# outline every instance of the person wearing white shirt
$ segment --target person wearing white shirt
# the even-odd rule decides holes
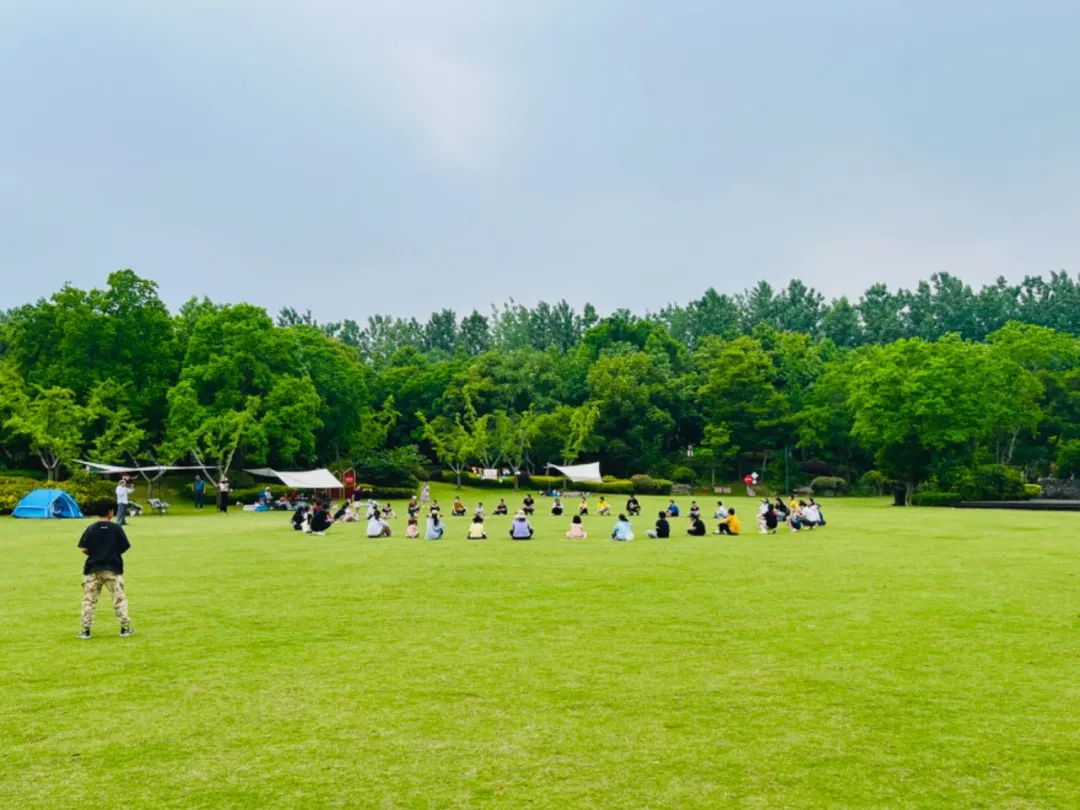
[[[115,492],[117,505],[116,514],[116,523],[121,526],[126,524],[126,516],[129,504],[129,496],[134,491],[134,487],[129,484],[129,480],[125,475],[120,481],[116,488]]]
[[[391,528],[388,522],[376,516],[369,518],[366,533],[368,538],[389,537],[391,534]]]

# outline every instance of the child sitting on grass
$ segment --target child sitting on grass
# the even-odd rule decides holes
[[[408,523],[405,534],[405,538],[418,538],[420,535],[419,531],[418,520],[416,516],[409,516]]]
[[[486,535],[483,518],[481,514],[477,513],[470,524],[467,535],[467,539],[486,539]]]
[[[587,539],[587,533],[584,529],[580,515],[573,516],[571,525],[566,534],[567,539]]]

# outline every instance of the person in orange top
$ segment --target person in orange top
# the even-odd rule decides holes
[[[721,520],[714,534],[726,534],[734,536],[741,534],[741,524],[739,519],[736,515],[734,508],[729,508],[726,519]]]

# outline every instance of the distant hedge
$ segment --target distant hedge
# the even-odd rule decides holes
[[[62,482],[45,482],[31,478],[4,476],[0,478],[0,514],[10,514],[26,494],[36,489],[49,488],[62,490],[71,495],[86,515],[96,514],[104,504],[115,505],[115,483],[99,479],[89,480],[70,479]]]
[[[913,506],[946,507],[953,506],[957,503],[962,500],[960,493],[954,492],[928,491],[914,493],[912,500]]]

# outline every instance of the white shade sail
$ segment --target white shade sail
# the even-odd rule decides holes
[[[578,482],[596,482],[598,483],[603,481],[600,471],[600,465],[598,461],[593,463],[570,466],[562,466],[551,464],[547,466],[557,470],[570,480]]]
[[[269,468],[257,468],[244,470],[253,475],[264,477],[277,478],[286,485],[294,489],[337,489],[344,488],[344,484],[335,477],[329,470],[324,468],[307,471],[279,471]]]

